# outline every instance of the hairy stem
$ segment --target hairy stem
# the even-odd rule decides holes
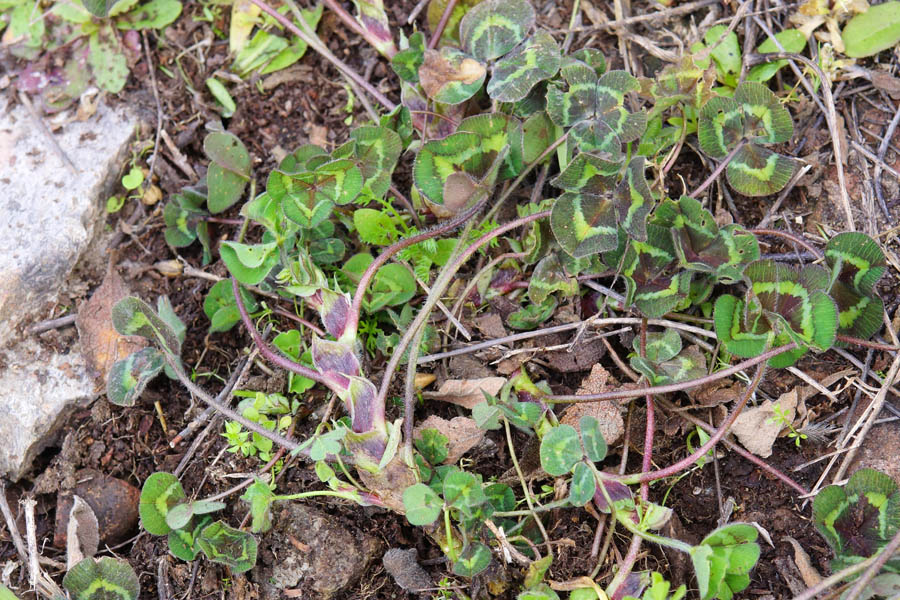
[[[184,371],[180,364],[167,353],[163,353],[166,362],[172,369],[182,385],[191,393],[228,418],[239,423],[244,427],[270,440],[274,443],[291,451],[299,449],[300,445],[276,432],[267,429],[249,420],[209,395],[205,390],[193,383]]]
[[[435,49],[451,17],[456,4],[457,0],[448,0],[445,8],[443,12],[432,36],[428,44],[429,49]]]
[[[399,364],[405,350],[409,345],[416,332],[424,323],[430,314],[430,310],[452,278],[465,261],[481,247],[495,238],[511,230],[539,219],[549,217],[551,211],[547,210],[516,219],[483,235],[470,245],[457,257],[445,266],[432,288],[432,293],[399,342],[385,370],[379,392],[378,401],[382,403],[386,402],[387,392],[395,371]],[[413,422],[413,406],[405,406],[404,434],[411,433]]]
[[[755,235],[767,235],[781,237],[801,246],[813,254],[817,260],[822,258],[821,252],[815,247],[810,244],[801,237],[797,235],[784,231],[772,229],[758,228],[747,230]]]

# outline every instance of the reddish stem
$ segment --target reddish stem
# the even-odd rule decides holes
[[[747,139],[742,139],[725,157],[703,183],[688,196],[695,198],[713,183],[742,147],[747,143]]]
[[[626,484],[643,483],[665,478],[676,474],[689,467],[701,458],[719,442],[727,433],[752,395],[759,383],[765,370],[765,364],[760,364],[757,368],[756,373],[738,403],[726,419],[712,435],[708,441],[697,449],[694,453],[665,468],[654,471],[640,473],[636,475],[616,476],[610,476]]]
[[[378,269],[382,266],[394,255],[402,250],[422,241],[432,238],[455,229],[479,212],[490,197],[485,194],[485,197],[467,210],[453,218],[431,229],[396,242],[379,254],[367,268],[361,277],[353,298],[347,322],[345,326],[345,331],[356,331],[358,325],[362,302],[367,288]]]
[[[736,365],[697,379],[668,385],[639,388],[631,390],[620,390],[580,396],[576,395],[549,395],[543,399],[550,404],[575,403],[590,401],[605,401],[636,398],[648,394],[657,395],[666,394],[704,385],[739,372],[747,368],[764,362],[773,357],[796,348],[796,342],[791,342],[785,345],[777,347],[758,356],[744,361]]]
[[[801,246],[816,256],[817,259],[821,259],[822,255],[819,250],[807,242],[801,237],[785,231],[770,229],[758,229],[749,229],[750,232],[756,235],[767,235],[781,237]]]
[[[836,340],[846,343],[889,352],[895,352],[900,350],[898,347],[862,339],[860,338],[838,334]]]
[[[336,393],[344,390],[339,384],[324,377],[318,372],[277,353],[265,342],[250,318],[240,294],[240,287],[236,279],[232,277],[232,287],[243,324],[250,334],[261,355],[274,365],[308,378],[324,385]]]
[[[444,10],[433,34],[428,44],[428,48],[433,50],[437,45],[443,33],[455,7],[457,0],[448,0],[447,4]]]
[[[644,447],[642,461],[642,473],[650,472],[652,465],[652,455],[655,425],[655,409],[652,395],[645,395],[646,403],[646,419]],[[640,332],[640,356],[646,359],[647,325],[647,319],[642,317]],[[649,499],[649,482],[643,482],[640,487],[640,493],[641,499],[646,503]]]
[[[324,0],[325,5],[337,15],[345,25],[363,38],[379,52],[383,54],[389,59],[393,57],[396,52],[392,45],[385,49],[384,42],[375,36],[363,26],[335,0]]]
[[[336,67],[390,111],[394,110],[397,106],[349,66],[331,53],[318,38],[312,39],[289,19],[277,11],[262,0],[250,0],[277,21],[283,26],[319,52]],[[316,42],[321,45],[321,49],[316,47]]]
[[[746,450],[739,445],[726,439],[721,440],[730,450],[734,451],[741,456],[760,468],[769,473],[803,495],[810,494],[807,489],[787,475]],[[690,414],[678,412],[680,417],[708,432],[713,432],[715,428]],[[664,406],[674,411],[675,407],[666,401],[662,400]]]

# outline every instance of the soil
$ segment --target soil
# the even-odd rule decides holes
[[[183,16],[158,40],[150,33],[153,64],[176,70],[176,59],[184,71],[158,88],[165,129],[196,174],[205,172],[202,143],[206,123],[220,121],[250,149],[256,179],[262,182],[276,163],[275,156],[308,141],[333,148],[348,138],[347,92],[336,70],[311,50],[274,88],[275,80],[250,78],[229,88],[238,108],[230,119],[221,119],[205,86],[206,77],[229,66],[228,41],[215,36],[212,30],[228,31],[227,10],[211,22],[201,20],[204,3],[186,3]],[[180,385],[162,376],[153,382],[134,409],[119,409],[102,398],[72,416],[58,443],[38,458],[33,478],[8,489],[10,501],[33,492],[38,500],[37,540],[53,539],[57,488],[73,487],[73,472],[92,468],[138,487],[153,471],[174,471],[193,441],[200,442],[180,480],[188,493],[202,498],[228,489],[237,481],[228,475],[252,472],[260,462],[227,452],[219,423],[203,435],[194,434],[173,449],[168,442],[202,410]],[[697,541],[720,523],[722,503],[733,505],[729,520],[755,522],[769,534],[750,586],[739,598],[792,597],[797,578],[792,537],[807,551],[815,568],[827,574],[830,552],[811,524],[809,507],[794,491],[737,455],[721,447],[715,461],[675,482],[661,482],[651,487],[651,499],[676,509],[680,538]],[[166,294],[188,329],[181,357],[208,391],[216,393],[251,343],[239,326],[224,334],[207,335],[208,324],[202,305],[209,279],[163,276],[151,265],[175,257],[163,238],[162,203],[146,207],[134,202],[108,220],[110,227],[127,235],[103,237],[93,258],[80,267],[65,303],[82,303],[101,282],[106,268],[104,243],[119,242],[114,259],[132,292],[148,300]],[[364,533],[382,549],[413,547],[435,583],[445,578],[470,596],[514,598],[524,575],[517,567],[494,569],[470,582],[453,576],[435,544],[401,515],[320,498],[309,503],[340,527]],[[230,576],[226,569],[202,559],[188,564],[169,557],[165,539],[143,532],[110,548],[136,568],[144,598],[157,597],[160,561],[166,565],[167,598],[258,598],[262,581]],[[797,117],[795,138],[785,151],[822,161],[785,197],[776,226],[817,235],[819,225],[832,232],[844,230],[843,215],[828,188],[837,181],[828,144],[815,110]],[[590,573],[597,520],[583,509],[566,509],[550,513],[544,524],[558,551],[547,578],[560,583]],[[327,11],[318,31],[330,48],[396,102],[400,85],[385,61]],[[811,489],[825,465],[824,461],[792,471],[832,450],[811,439],[798,446],[782,437],[767,462]],[[146,120],[142,140],[154,139],[157,108],[145,58],[135,63],[127,90],[108,101],[135,106]],[[358,599],[411,597],[384,570],[379,555],[339,598]],[[537,353],[532,374],[563,394],[575,390],[592,365],[571,361],[563,367]],[[654,463],[665,466],[686,455],[687,428],[670,414],[658,419]],[[493,432],[466,457],[485,478],[503,475],[511,464],[504,437]],[[637,568],[658,570],[675,582],[693,582],[690,565],[647,544]],[[157,182],[166,197],[195,182],[166,149],[156,159]],[[278,485],[283,494],[323,488],[310,466],[287,460]],[[440,365],[438,379],[498,374],[483,354]],[[877,211],[856,215],[872,234],[900,220],[896,183],[883,174],[891,218]],[[601,49],[615,69],[623,65],[616,36],[596,31],[575,34],[572,49],[587,45]],[[328,399],[322,391],[306,394],[295,434],[302,438],[319,422]],[[693,149],[685,148],[669,179],[684,178],[688,190],[697,186],[706,171]],[[645,417],[637,402],[631,417],[628,473],[640,469]],[[733,221],[749,226],[757,224],[770,207],[756,199],[734,195]],[[830,373],[848,365],[835,353],[807,357],[797,366],[808,373]],[[891,268],[879,287],[889,315],[895,315],[899,303],[897,270]],[[893,115],[861,102],[861,128],[881,132]],[[569,13],[550,2],[536,5],[542,24],[556,30],[569,21]],[[769,373],[760,389],[774,398],[797,383],[791,375]],[[244,388],[277,390],[283,382],[254,367]],[[859,160],[847,162],[851,199],[864,194]],[[43,343],[61,347],[78,335],[70,327],[41,334]],[[246,506],[233,496],[221,518],[236,525],[246,519]],[[433,402],[419,409],[418,419],[433,413],[448,419],[461,414],[455,407]],[[807,402],[821,419],[843,408],[818,395]],[[416,3],[408,0],[391,4],[392,27],[399,27]],[[0,533],[0,563],[18,559],[15,549],[5,534]],[[765,238],[764,253],[785,253],[793,250],[779,238]],[[684,33],[706,13],[678,18],[669,25]],[[855,101],[851,81],[837,97],[839,113]],[[217,240],[232,236],[233,225],[211,223],[211,238]],[[201,268],[201,252],[196,244],[179,252],[192,265]],[[593,350],[612,374],[619,372],[603,347]],[[627,552],[628,538],[616,534],[612,556]],[[316,590],[302,586],[288,597],[318,598]],[[46,545],[43,556],[64,562],[64,551]],[[612,339],[615,350],[624,357],[630,349],[630,340]],[[658,30],[638,24],[633,31],[657,40]],[[379,354],[367,368],[376,378],[385,361]],[[887,354],[873,352],[873,369],[884,369]],[[871,88],[863,92],[879,107],[885,94]],[[227,276],[223,263],[215,262],[205,270],[216,276]],[[367,119],[357,101],[351,114],[354,125]],[[524,454],[530,439],[518,432],[514,441]],[[611,469],[619,463],[621,445],[606,459]],[[654,65],[638,44],[629,45],[641,60]],[[715,410],[700,410],[698,417],[722,418]],[[729,209],[726,199],[719,193],[714,208]],[[897,169],[900,156],[888,151],[888,163]],[[409,187],[402,169],[396,181],[401,190]],[[464,317],[470,331],[478,331],[471,313]],[[633,15],[645,10],[643,0],[634,0]],[[608,559],[598,573],[607,576],[613,563]],[[688,398],[677,394],[670,399],[687,406]],[[397,418],[401,409],[392,404],[388,417]],[[870,135],[862,140],[871,148],[879,142]],[[526,180],[523,193],[530,193],[535,180]],[[274,554],[261,554],[266,561],[279,560]],[[237,217],[236,206],[222,217]],[[895,236],[890,251],[898,253]]]

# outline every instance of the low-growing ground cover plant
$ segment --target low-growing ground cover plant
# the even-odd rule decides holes
[[[780,192],[796,171],[797,161],[776,152],[794,131],[789,111],[761,75],[717,92],[712,80],[732,71],[714,53],[719,36],[650,80],[608,68],[604,56],[593,48],[566,53],[548,33],[535,28],[535,11],[526,0],[486,0],[467,10],[458,23],[457,46],[426,47],[421,33],[381,47],[402,82],[402,102],[378,119],[352,129],[348,141],[329,150],[307,143],[282,158],[264,182],[258,181],[242,141],[228,132],[210,132],[203,145],[211,164],[204,180],[172,197],[164,209],[167,242],[175,249],[201,241],[204,263],[219,257],[232,277],[211,287],[203,307],[214,333],[243,323],[263,358],[292,374],[288,396],[251,393],[235,412],[209,396],[187,376],[179,358],[184,327],[163,300],[156,309],[136,297],[121,301],[112,312],[117,331],[146,338],[152,345],[116,363],[107,382],[110,401],[129,406],[163,369],[231,419],[224,432],[232,451],[269,460],[276,445],[310,460],[324,489],[282,496],[263,478],[251,483],[241,498],[250,505],[253,533],[270,528],[272,503],[320,495],[389,508],[424,530],[445,553],[456,576],[475,577],[501,555],[533,568],[520,598],[558,597],[542,579],[549,566],[536,551],[544,511],[591,504],[634,539],[627,554],[603,589],[595,581],[572,592],[572,598],[605,597],[679,598],[686,592],[655,575],[631,572],[643,541],[684,552],[690,559],[701,599],[729,599],[746,588],[760,553],[755,525],[729,522],[691,544],[657,533],[674,510],[650,500],[649,483],[679,475],[707,457],[753,396],[767,369],[792,366],[805,354],[871,338],[879,327],[884,308],[875,287],[887,263],[876,242],[860,232],[841,233],[829,239],[820,263],[799,268],[762,257],[755,232],[713,217],[701,193],[721,173],[735,191],[751,197]],[[557,480],[566,493],[538,507],[515,458],[521,490],[447,460],[451,440],[433,428],[414,435],[416,360],[433,339],[427,321],[468,259],[501,239],[513,249],[512,267],[529,272],[527,287],[507,322],[514,329],[534,329],[580,294],[579,276],[608,277],[613,292],[599,302],[595,319],[625,319],[639,327],[629,362],[648,386],[578,396],[556,395],[522,369],[470,411],[477,427],[504,435],[511,457],[516,457],[511,430],[525,431],[538,445],[543,478]],[[224,506],[216,499],[189,501],[175,476],[159,472],[146,481],[141,499],[142,526],[151,534],[168,536],[171,553],[188,561],[202,553],[238,572],[252,568],[257,551],[254,536],[205,515]],[[755,367],[728,417],[686,457],[661,469],[652,469],[654,396],[704,384]],[[604,465],[608,449],[596,417],[584,416],[575,425],[561,422],[557,404],[642,397],[647,409],[647,443],[641,472],[617,474]],[[871,499],[852,479],[847,491],[827,492],[841,506],[818,508],[825,537],[840,556],[871,557],[890,537],[883,526],[873,547],[861,533],[840,530],[844,511],[865,496],[873,509],[851,508],[871,525],[867,512],[889,510],[891,502]],[[316,384],[342,402],[345,416],[321,425],[301,444],[286,437],[297,398]],[[700,150],[719,162],[700,189],[690,193],[671,192],[663,173],[689,135],[696,135]],[[649,321],[672,315],[707,316],[721,348],[710,352],[684,342],[676,329],[652,330]],[[497,214],[535,167],[551,172],[556,196],[519,202],[514,218],[502,222]],[[279,298],[294,303],[300,325],[267,342],[254,319],[267,319]],[[249,189],[238,234],[214,247],[207,219],[238,204]],[[494,281],[477,277],[459,301],[478,304],[496,293]],[[392,187],[404,154],[413,153],[409,199]],[[389,395],[404,363],[403,416],[390,417]],[[380,352],[388,359],[379,380],[371,379],[366,355]],[[360,5],[361,21],[371,31],[384,10]],[[709,366],[734,357],[745,360],[710,374]],[[796,490],[803,487],[763,464]],[[306,320],[306,308],[318,316],[318,324]],[[438,219],[426,228],[426,211]]]

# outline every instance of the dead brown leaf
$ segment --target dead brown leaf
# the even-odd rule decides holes
[[[497,395],[507,379],[500,377],[483,377],[485,378],[458,380],[445,380],[437,392],[424,392],[423,396],[430,399],[435,399],[455,404],[470,409],[485,400],[483,392],[493,395]]]
[[[772,447],[779,434],[786,426],[784,421],[777,417],[775,407],[779,407],[787,423],[793,423],[798,402],[798,388],[781,395],[776,402],[766,400],[761,405],[744,409],[731,427],[731,431],[745,448],[752,453],[763,458],[769,457],[772,453]]]
[[[485,75],[486,70],[484,65],[471,58],[463,58],[458,64],[454,64],[443,56],[440,52],[433,50],[425,50],[424,61],[419,70],[420,83],[428,98],[434,98],[446,84],[453,82],[461,82],[465,84],[473,83]]]
[[[608,446],[615,444],[622,436],[624,432],[624,422],[620,410],[620,404],[616,401],[605,401],[601,402],[585,402],[571,405],[560,415],[560,423],[570,425],[580,431],[579,421],[584,416],[592,416],[597,419],[601,433]],[[595,364],[590,373],[583,381],[575,395],[590,395],[607,391],[612,376],[600,364]]]
[[[424,429],[436,429],[448,439],[449,454],[442,464],[454,464],[467,452],[479,444],[484,436],[484,432],[472,418],[458,416],[448,421],[435,415],[431,415],[415,427],[414,438],[420,438]]]
[[[88,301],[80,306],[76,320],[76,324],[82,345],[82,352],[88,366],[97,377],[104,381],[113,363],[146,346],[147,342],[143,338],[120,335],[112,326],[111,314],[112,308],[118,301],[129,295],[129,290],[111,262],[104,280]]]

